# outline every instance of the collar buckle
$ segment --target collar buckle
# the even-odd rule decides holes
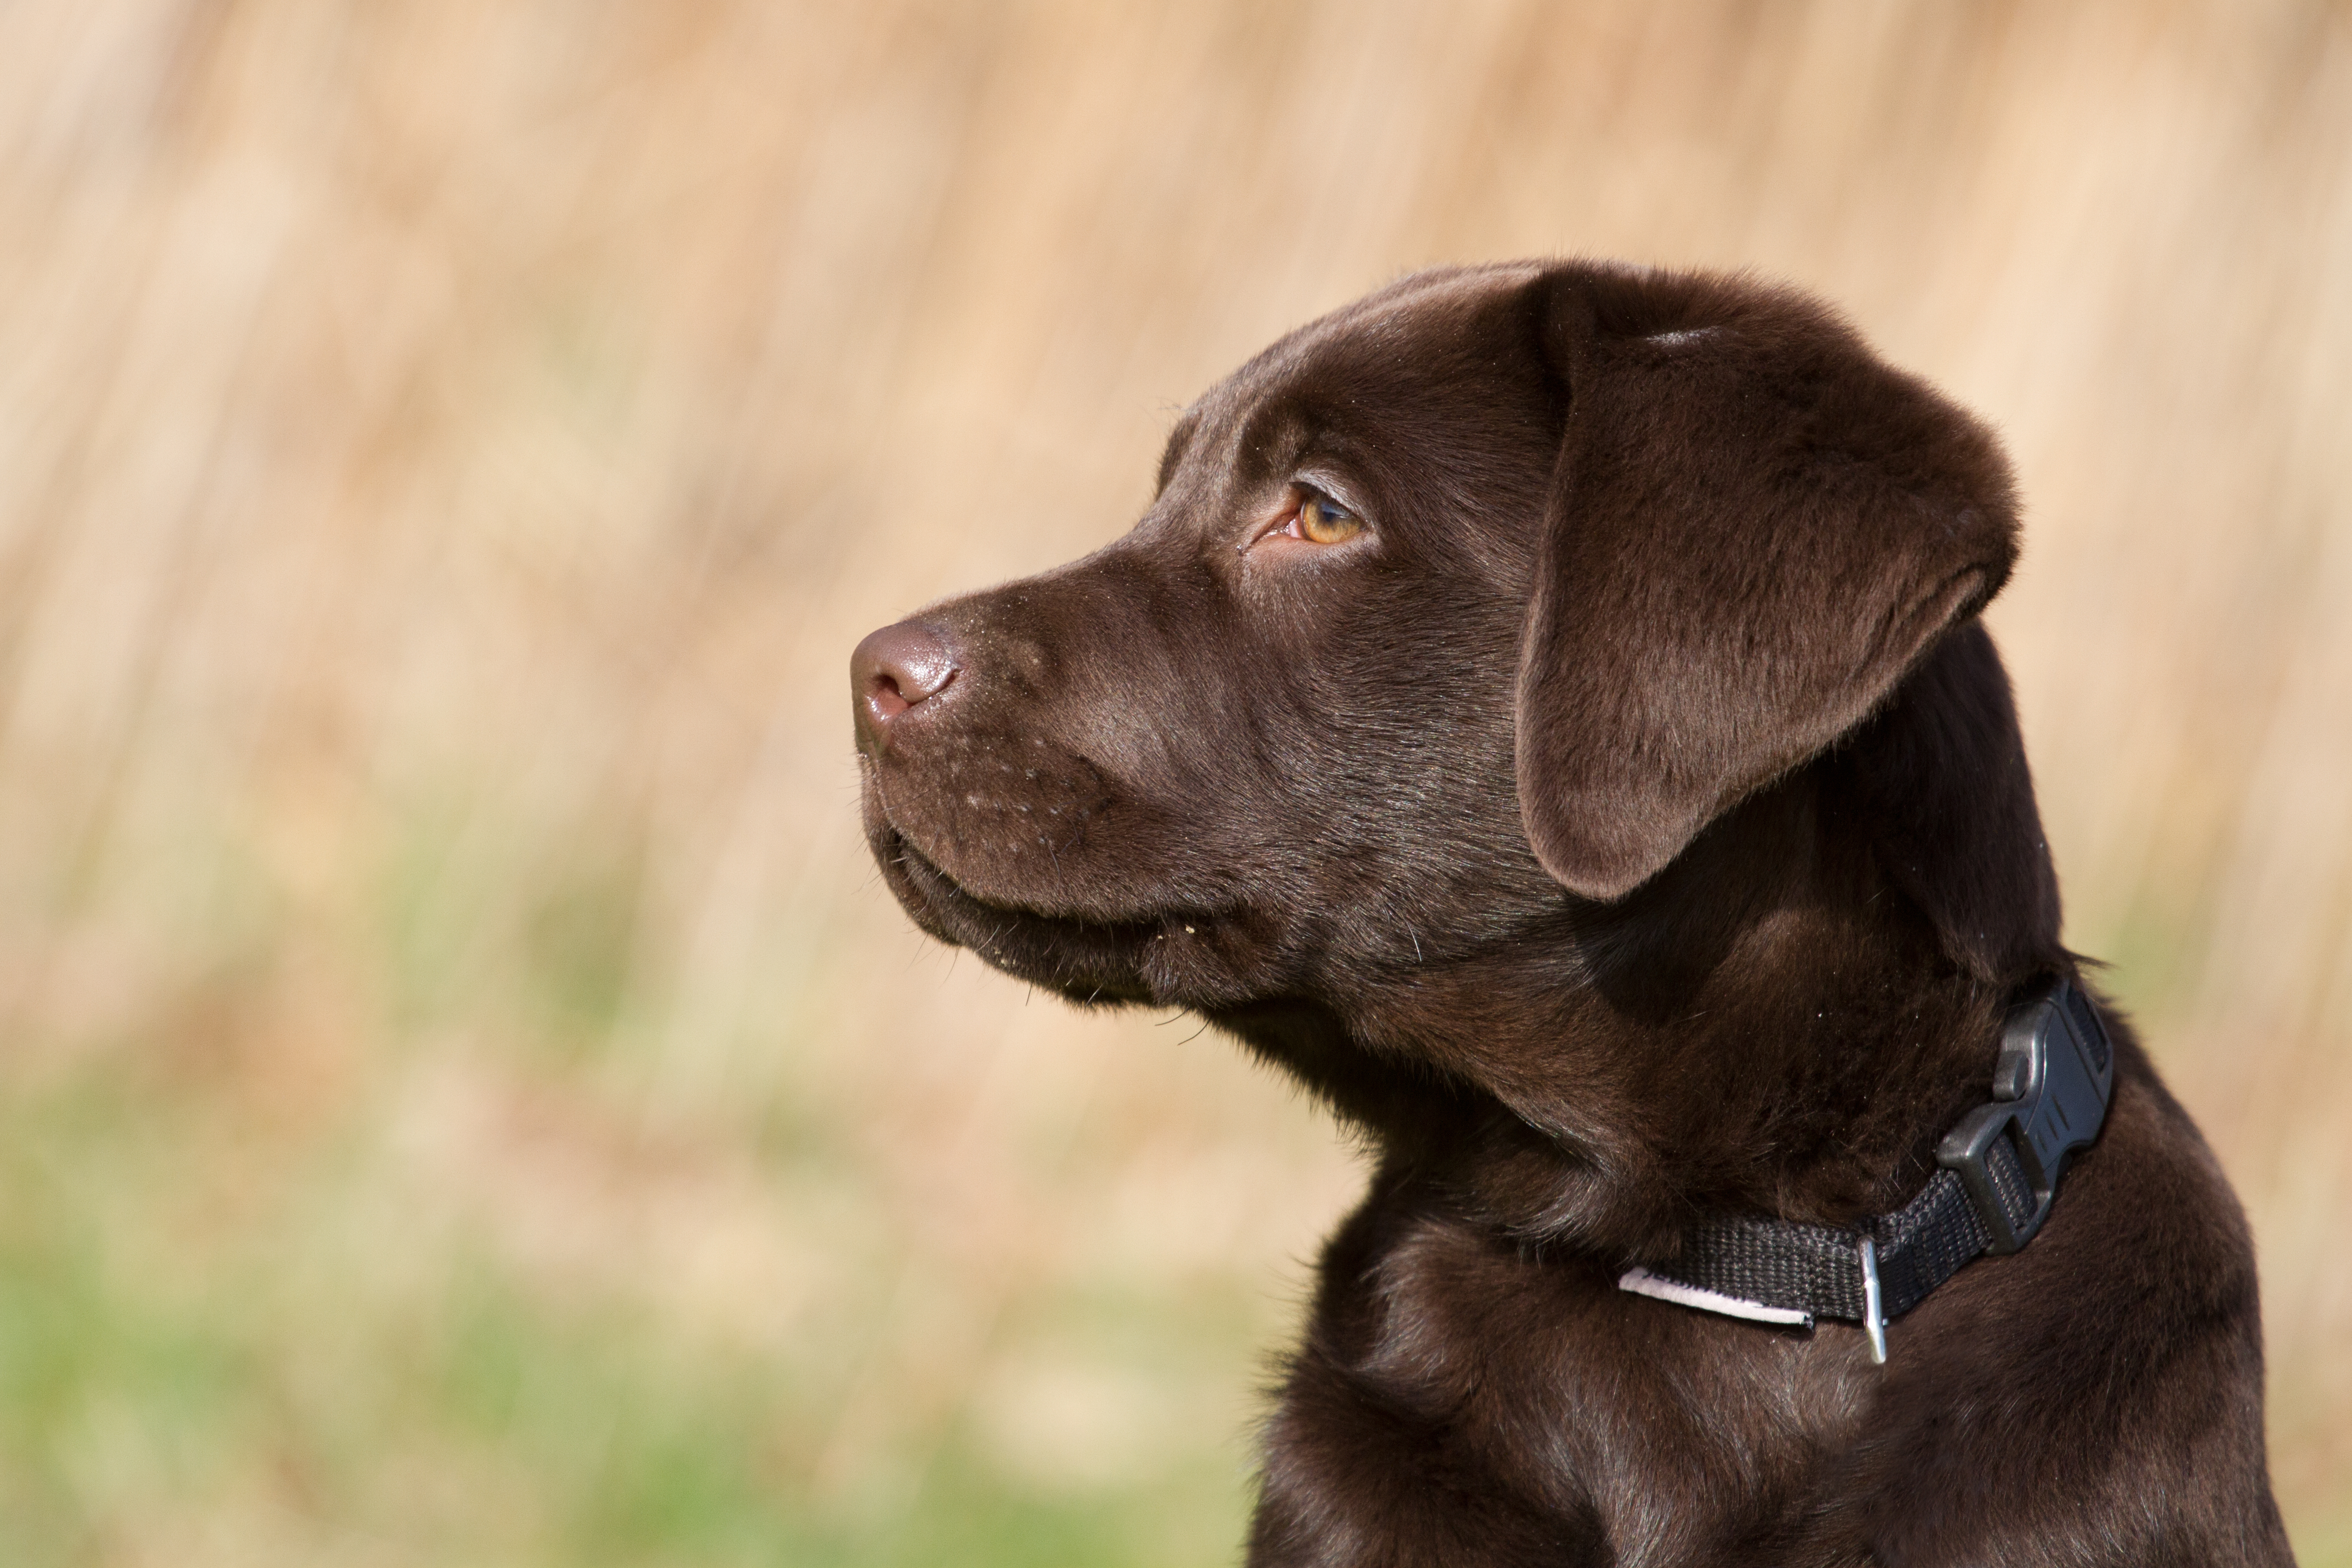
[[[1995,1100],[1966,1116],[1943,1138],[1937,1151],[1937,1163],[1956,1173],[1988,1236],[1988,1250],[1999,1255],[2017,1252],[2038,1232],[2051,1210],[2060,1177],[2075,1152],[2091,1144],[2101,1128],[2112,1091],[2114,1052],[2103,1025],[2084,994],[2063,978],[2047,982],[2007,1013],[1993,1083]]]

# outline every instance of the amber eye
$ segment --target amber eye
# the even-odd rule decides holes
[[[1361,519],[1319,491],[1306,489],[1302,495],[1297,516],[1296,530],[1299,537],[1318,544],[1331,545],[1343,542],[1360,533],[1365,526]]]

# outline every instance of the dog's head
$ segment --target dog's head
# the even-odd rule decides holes
[[[1509,952],[1551,953],[1544,984],[1601,986],[1644,951],[1624,933],[1718,902],[1785,898],[1704,844],[1813,834],[1841,812],[1957,966],[1996,983],[2054,946],[2055,906],[2000,670],[1972,618],[2009,573],[2016,538],[2007,468],[1986,431],[1805,298],[1741,280],[1577,264],[1445,270],[1413,276],[1281,340],[1188,409],[1169,438],[1155,500],[1127,536],[1058,571],[937,605],[866,639],[852,663],[868,837],[889,886],[925,930],[1076,999],[1186,1004],[1219,1016],[1296,1002],[1349,1016]],[[1844,785],[1772,816],[1773,786],[1841,750],[1862,757]]]

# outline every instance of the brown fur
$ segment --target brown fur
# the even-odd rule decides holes
[[[1328,1247],[1312,1313],[1270,1423],[1250,1562],[1264,1564],[2282,1563],[2288,1555],[2264,1471],[2256,1286],[2245,1222],[2203,1144],[2120,1019],[2114,1110],[2025,1252],[1976,1261],[1893,1327],[1885,1368],[1843,1323],[1805,1334],[1715,1317],[1614,1289],[1623,1266],[1669,1258],[1692,1217],[1742,1213],[1849,1226],[1917,1192],[1941,1131],[1988,1094],[2000,1008],[2021,983],[2074,971],[2005,675],[1976,614],[2008,574],[2017,535],[2008,468],[1987,432],[1805,298],[1735,279],[1533,263],[1415,275],[1284,339],[1204,396],[1176,426],[1152,506],[1128,536],[1059,571],[929,608],[908,631],[950,678],[898,699],[888,634],[859,652],[866,831],[888,883],[924,930],[1080,1002],[1188,1005],[1310,1085],[1378,1151],[1370,1195]],[[1329,548],[1255,537],[1302,472],[1343,491],[1370,531]]]

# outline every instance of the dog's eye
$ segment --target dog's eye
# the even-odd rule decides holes
[[[1319,491],[1304,489],[1289,531],[1297,537],[1322,545],[1339,544],[1355,536],[1364,529],[1363,520]]]

